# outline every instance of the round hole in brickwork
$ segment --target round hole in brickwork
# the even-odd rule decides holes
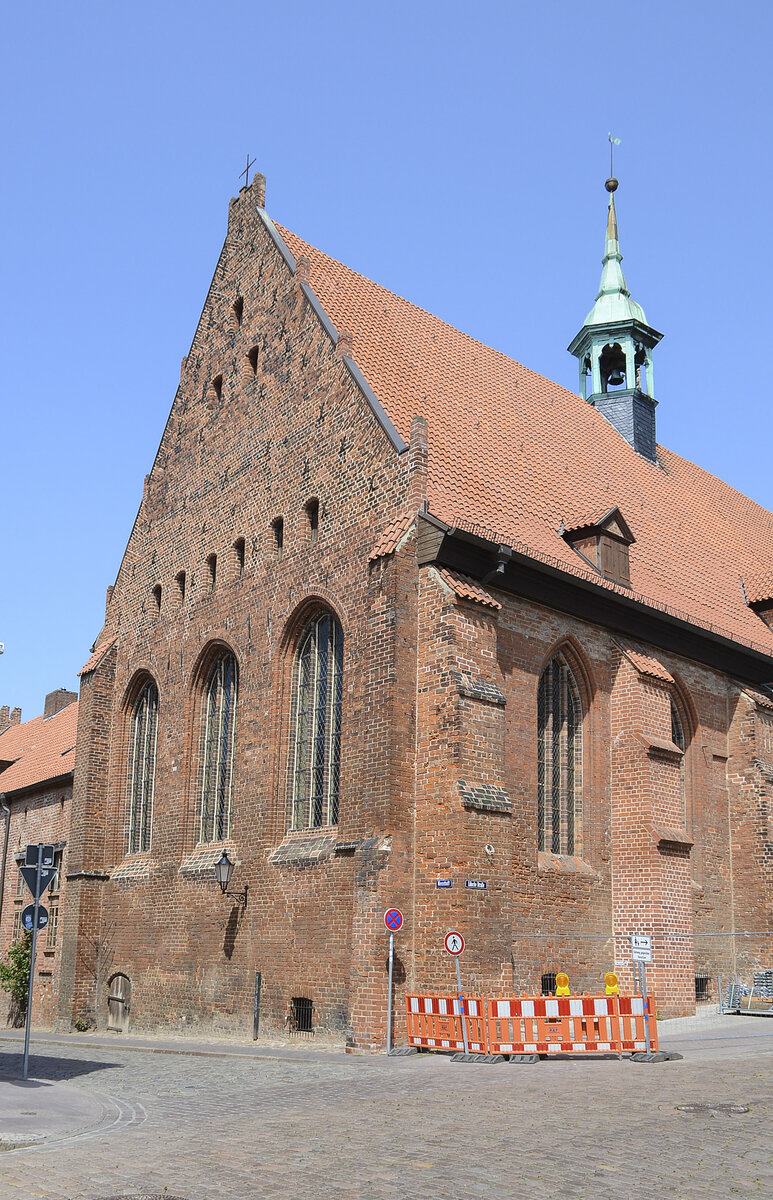
[[[678,1111],[698,1115],[715,1115],[744,1114],[750,1112],[750,1106],[727,1102],[697,1102],[693,1103],[675,1106]]]

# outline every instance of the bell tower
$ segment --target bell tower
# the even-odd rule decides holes
[[[652,351],[663,335],[648,324],[642,307],[632,299],[623,275],[614,194],[618,187],[618,180],[610,175],[605,184],[609,197],[605,252],[602,262],[601,284],[595,302],[582,327],[567,349],[579,359],[580,396],[599,410],[636,451],[652,461],[656,461],[655,412],[657,402],[654,397]]]

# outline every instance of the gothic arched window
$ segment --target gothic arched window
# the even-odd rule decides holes
[[[237,664],[232,654],[224,652],[214,661],[208,673],[204,692],[203,713],[201,842],[219,841],[230,835],[230,808],[233,778],[233,758],[238,680]]]
[[[331,614],[324,612],[314,617],[304,630],[299,643],[294,670],[293,695],[294,731],[291,762],[292,772],[292,824],[295,829],[337,824],[339,800],[343,650],[343,637],[340,624]]]
[[[131,718],[128,786],[129,794],[128,853],[148,850],[150,846],[154,791],[158,714],[158,691],[154,681],[148,680],[142,688],[133,705]]]
[[[685,724],[673,696],[670,700],[671,718],[671,741],[683,752],[679,763],[680,773],[680,791],[683,810],[686,802],[685,755],[687,743],[685,733]]]
[[[579,819],[580,795],[582,772],[582,709],[579,690],[571,669],[565,658],[559,654],[548,663],[540,679],[538,697],[538,846],[541,851],[570,855],[575,854],[576,838],[575,832]]]

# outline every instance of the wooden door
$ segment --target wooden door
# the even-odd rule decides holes
[[[108,1029],[123,1032],[128,1029],[131,989],[131,983],[128,977],[123,974],[117,974],[109,981],[108,1010]]]

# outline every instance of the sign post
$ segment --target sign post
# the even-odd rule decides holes
[[[651,1049],[649,1025],[649,1019],[646,972],[646,964],[652,961],[652,937],[648,935],[642,935],[632,934],[631,938],[632,960],[636,969],[637,963],[641,973],[641,987],[643,999],[644,1013],[645,1042],[647,1055]]]
[[[403,915],[400,909],[392,908],[386,911],[384,915],[384,923],[389,932],[388,981],[387,1035],[387,1055],[392,1054],[392,1008],[393,986],[394,938],[394,932],[400,929],[403,923]]]
[[[446,951],[455,958],[456,967],[458,994],[462,1026],[464,1050],[465,1055],[469,1054],[466,1024],[466,1017],[462,990],[459,957],[464,949],[465,944],[463,936],[457,931],[453,930],[446,934],[444,941]]]
[[[48,921],[48,913],[40,904],[40,897],[56,876],[54,865],[54,849],[53,845],[31,844],[26,847],[25,865],[19,869],[33,896],[31,919],[32,940],[30,954],[30,965],[23,1061],[23,1079],[28,1080],[29,1047],[31,1026],[32,1002],[37,933],[39,927],[45,927]]]

